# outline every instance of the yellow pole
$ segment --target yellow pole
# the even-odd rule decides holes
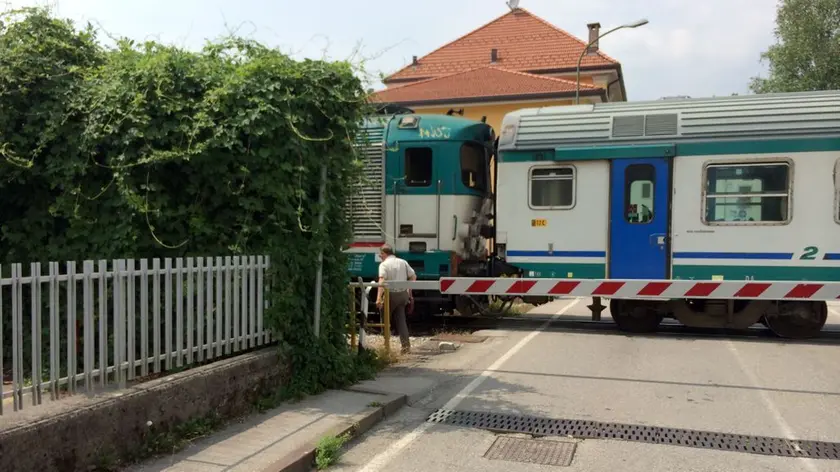
[[[357,348],[356,343],[356,322],[355,299],[355,287],[350,285],[349,290],[349,312],[350,320],[349,318],[350,325],[349,325],[351,336],[351,352],[356,352]]]
[[[391,335],[390,328],[390,296],[388,287],[383,287],[384,293],[384,311],[383,315],[384,331],[384,338],[386,353],[390,363],[390,352],[391,348],[390,335]]]

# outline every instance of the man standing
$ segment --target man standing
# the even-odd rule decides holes
[[[382,260],[379,266],[379,284],[390,282],[416,281],[416,274],[412,267],[406,261],[395,256],[392,248],[387,244],[380,247],[380,256]],[[411,289],[403,289],[389,288],[389,305],[392,323],[396,323],[400,338],[403,353],[410,353],[410,341],[406,318],[406,308],[411,299]],[[377,306],[381,311],[384,306],[384,290],[380,285],[378,289]]]

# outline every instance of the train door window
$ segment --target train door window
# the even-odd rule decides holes
[[[787,224],[790,220],[790,203],[791,197],[790,166],[787,162],[763,162],[758,163],[712,164],[705,168],[705,199],[704,223],[712,225],[744,225],[764,223]]]
[[[655,169],[652,165],[646,164],[635,164],[627,167],[625,171],[625,213],[627,222],[635,224],[648,224],[654,219],[654,212]]]
[[[406,185],[412,187],[427,187],[432,184],[433,172],[432,148],[423,147],[421,148],[407,148],[405,151],[405,173]]]
[[[839,158],[835,165],[834,174],[835,205],[834,214],[836,223],[840,223],[840,159]]]
[[[470,142],[466,142],[461,146],[460,153],[461,177],[464,185],[468,188],[477,190],[483,192],[487,191],[487,158],[485,148],[478,143]]]
[[[532,168],[530,174],[530,206],[535,209],[569,209],[574,206],[575,188],[575,171],[573,167],[565,166],[559,167],[542,167]]]

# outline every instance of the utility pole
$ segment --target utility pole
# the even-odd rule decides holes
[[[648,19],[643,19],[636,22],[619,26],[612,29],[590,40],[588,44],[584,48],[577,63],[575,104],[580,104],[580,70],[583,57],[589,52],[591,46],[599,41],[600,39],[609,34],[620,29],[627,28],[635,28],[648,24]]]

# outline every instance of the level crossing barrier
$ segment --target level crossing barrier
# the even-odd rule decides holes
[[[564,297],[601,297],[627,299],[737,299],[780,300],[832,301],[840,300],[840,282],[759,281],[745,280],[641,280],[551,279],[483,278],[458,277],[442,277],[439,281],[439,291],[445,295],[545,296]]]

